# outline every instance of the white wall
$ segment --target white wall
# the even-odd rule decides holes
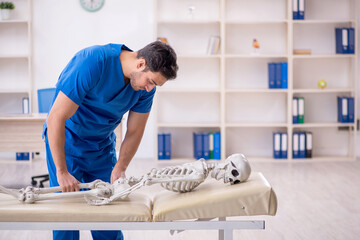
[[[54,86],[60,73],[75,52],[87,46],[98,44],[104,44],[109,42],[124,43],[135,51],[154,39],[153,32],[153,0],[106,0],[104,6],[100,11],[93,13],[86,12],[80,5],[78,0],[34,0],[33,5],[33,66],[34,70],[33,75],[35,82],[35,89]],[[153,133],[153,117],[149,118],[148,126],[136,157],[145,158],[153,157],[154,153]],[[360,133],[358,133],[357,150],[357,155],[360,156]],[[357,114],[359,119],[360,109],[360,99],[358,96],[357,109]],[[358,93],[360,93],[360,84],[358,84]],[[360,14],[360,4],[358,4],[358,11]],[[360,58],[357,65],[360,69]]]
[[[110,42],[117,43],[124,43],[133,50],[137,50],[153,40],[153,1],[149,0],[106,0],[102,9],[96,12],[87,12],[80,5],[79,0],[35,0],[33,3],[33,74],[35,89],[55,86],[59,75],[67,63],[77,51],[85,47],[98,44],[105,44]],[[153,157],[154,146],[153,143],[153,120],[151,117],[148,122],[148,127],[145,133],[142,143],[136,156],[144,158]],[[35,103],[34,106],[35,111],[37,107]]]

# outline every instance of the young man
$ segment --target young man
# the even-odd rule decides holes
[[[167,80],[176,78],[178,68],[176,54],[170,46],[157,40],[136,52],[134,52],[124,45],[116,44],[89,47],[80,51],[75,55],[62,72],[56,86],[56,91],[52,106],[44,126],[44,134],[47,153],[47,162],[50,180],[50,186],[60,186],[63,192],[79,191],[78,182],[90,182],[97,179],[112,183],[120,177],[125,177],[125,172],[140,143],[151,108],[156,86],[162,86]],[[118,161],[116,158],[114,129],[119,125],[124,114],[128,111],[127,131],[121,146]],[[92,231],[93,239],[123,239],[122,231]],[[79,231],[54,231],[54,239],[79,239]]]

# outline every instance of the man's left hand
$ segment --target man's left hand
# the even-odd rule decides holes
[[[118,170],[115,166],[111,174],[111,184],[113,184],[117,179],[122,178],[126,178],[125,171]]]

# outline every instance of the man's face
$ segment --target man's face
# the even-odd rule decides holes
[[[136,91],[141,90],[145,90],[149,92],[156,86],[161,86],[168,80],[158,72],[153,72],[149,71],[135,71],[130,74],[130,83],[132,88]]]

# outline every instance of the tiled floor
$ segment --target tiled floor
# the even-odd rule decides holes
[[[354,162],[322,162],[314,163],[310,162],[294,163],[252,163],[252,169],[263,173],[272,185],[278,197],[278,211],[275,217],[264,216],[254,217],[250,219],[262,219],[266,220],[266,230],[238,230],[234,232],[234,239],[261,239],[272,240],[289,239],[293,240],[300,239],[323,240],[335,239],[358,240],[360,235],[360,161]],[[18,188],[29,185],[31,175],[46,173],[46,165],[45,160],[37,159],[32,164],[0,162],[0,185],[13,188]],[[217,231],[186,231],[172,235],[167,231],[124,231],[125,240],[194,239],[204,239],[208,240],[217,239]],[[51,231],[0,231],[0,239],[32,239],[36,240],[51,239]],[[154,161],[149,159],[134,159],[128,169],[127,176],[140,176],[154,167],[161,168],[174,162],[168,162],[160,163],[156,165]],[[81,239],[91,239],[89,231],[80,231]],[[156,191],[158,186],[150,186],[144,191]],[[248,219],[250,218],[233,218],[237,219]]]

